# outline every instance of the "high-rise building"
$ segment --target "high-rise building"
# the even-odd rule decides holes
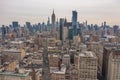
[[[4,25],[3,24],[1,29],[2,33],[2,38],[5,38],[6,33],[6,29]]]
[[[103,51],[103,59],[102,70],[102,74],[104,78],[104,80],[107,80],[108,68],[108,61],[111,49],[110,48],[106,48],[106,46]]]
[[[63,41],[67,41],[65,40],[68,39],[68,29],[65,25],[65,27],[63,27]]]
[[[47,27],[47,31],[50,31],[50,18],[48,16]]]
[[[72,23],[73,31],[73,35],[76,36],[77,34],[77,11],[73,11],[72,14]]]
[[[16,34],[16,38],[17,37],[21,36],[19,34],[19,25],[17,21],[13,21],[12,24],[14,30],[12,31]]]
[[[102,67],[103,53],[103,47],[101,43],[99,42],[87,42],[86,45],[87,45],[87,49],[90,51],[93,51],[95,54],[96,52],[96,54],[98,58],[98,69],[101,73],[102,71]]]
[[[65,54],[63,57],[63,62],[62,60],[63,64],[67,65],[65,66],[68,67],[70,66],[70,55],[69,54]]]
[[[119,34],[119,26],[118,25],[114,25],[113,28],[115,34]]]
[[[56,31],[59,31],[59,24],[58,19],[57,17],[56,26]]]
[[[64,23],[64,19],[62,17],[60,20],[60,40],[63,41],[63,31]]]
[[[55,25],[56,21],[56,17],[54,11],[54,9],[51,17],[52,24],[51,27],[51,31],[52,35],[55,35],[56,28]]]
[[[114,44],[110,43],[112,44],[105,44],[104,50],[103,53],[103,61],[102,70],[102,74],[104,78],[104,80],[119,80],[120,78],[120,65],[119,67],[120,63],[120,58],[119,53],[120,55],[120,48],[119,50],[120,45],[119,47],[120,44]]]
[[[110,53],[108,63],[108,71],[107,80],[120,80],[120,50],[119,49],[115,49],[117,50],[114,50]]]
[[[13,28],[16,29],[20,26],[19,25],[17,21],[13,21],[12,24]]]
[[[30,32],[34,31],[32,29],[31,23],[30,22],[26,22],[26,26]]]
[[[68,39],[72,40],[73,38],[73,29],[71,27],[68,32]]]
[[[97,80],[97,58],[95,54],[93,52],[89,51],[85,51],[85,52],[80,53],[78,59],[78,80]]]

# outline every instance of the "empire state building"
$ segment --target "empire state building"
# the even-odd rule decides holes
[[[52,21],[51,30],[52,35],[54,36],[56,31],[56,26],[55,25],[56,21],[56,17],[54,13],[54,9],[53,12],[53,13],[51,17],[52,20],[50,21]]]

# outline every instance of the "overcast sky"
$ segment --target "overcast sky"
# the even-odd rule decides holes
[[[58,19],[62,17],[64,18],[65,17],[69,20],[67,21],[71,21],[72,14],[72,10],[76,10],[78,13],[78,21],[82,22],[86,20],[87,20],[89,24],[94,24],[96,23],[100,25],[103,21],[107,21],[108,24],[112,25],[116,24],[120,25],[120,4],[119,6],[120,0],[0,0],[0,25],[4,24],[7,25],[13,21],[19,21],[22,25],[27,21],[31,22],[31,23],[46,22],[49,16],[50,18],[53,10],[54,9],[56,16]]]

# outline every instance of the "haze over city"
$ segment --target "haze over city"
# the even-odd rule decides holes
[[[116,25],[114,24],[120,25],[120,19],[119,21],[120,15],[120,9],[119,0],[1,0],[0,3],[0,25],[5,24],[3,25],[7,25],[9,24],[13,21],[19,21],[22,26],[26,21],[30,21],[31,23],[46,22],[49,16],[50,18],[51,16],[51,14],[54,8],[56,16],[59,19],[61,17],[65,18],[66,17],[68,21],[71,21],[72,11],[72,10],[76,10],[78,13],[78,21],[82,22],[86,20],[87,20],[89,24],[96,24],[101,25],[102,22],[107,21],[108,24],[111,25]]]
[[[120,0],[0,0],[0,80],[120,80],[120,4],[119,6]]]

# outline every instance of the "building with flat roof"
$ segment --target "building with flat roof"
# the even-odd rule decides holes
[[[120,49],[116,50],[114,50],[110,53],[108,63],[108,71],[107,80],[120,80]]]
[[[70,65],[70,55],[68,54],[64,54],[66,55],[63,55],[62,63],[66,65],[68,68]]]
[[[26,53],[24,49],[18,49],[12,48],[10,49],[6,49],[2,51],[2,54],[7,55],[13,56],[13,57],[19,61],[23,59],[25,57]]]
[[[49,66],[52,67],[58,67],[58,63],[60,60],[60,56],[56,54],[49,54],[48,56],[49,62]]]
[[[4,71],[6,72],[0,72],[0,80],[31,80],[31,76],[29,75],[30,73],[30,71],[26,71],[22,73],[10,72]]]
[[[57,67],[50,67],[51,80],[65,80],[66,68],[66,66],[62,65],[61,64],[61,69],[60,69]]]
[[[78,80],[97,80],[97,65],[98,65],[97,61],[97,57],[96,57],[95,53],[94,53],[90,51],[86,51],[81,53],[80,52],[78,59]]]

